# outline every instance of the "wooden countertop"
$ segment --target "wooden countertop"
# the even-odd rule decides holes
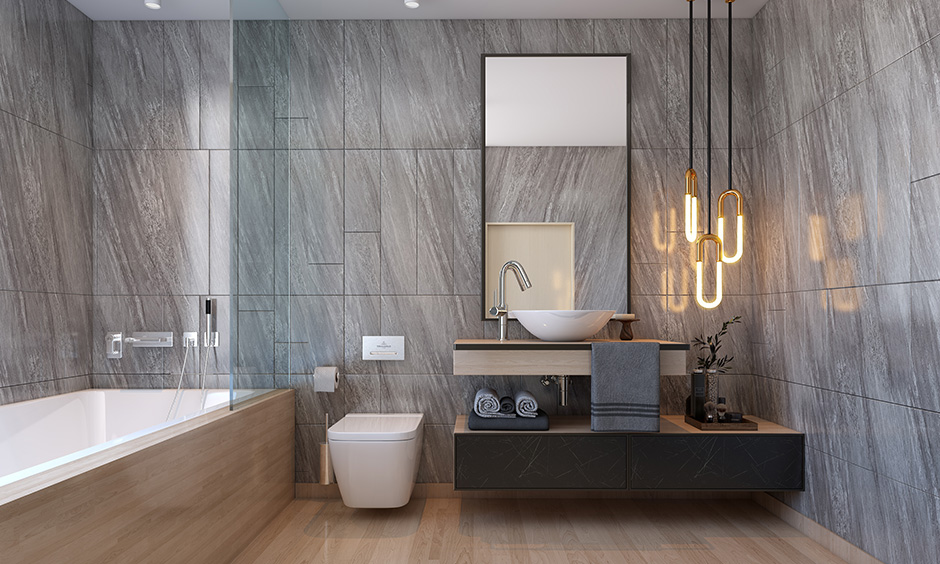
[[[592,344],[598,342],[654,342],[660,344],[661,350],[674,350],[681,351],[690,350],[690,345],[686,343],[647,339],[636,339],[632,341],[622,341],[615,339],[592,339],[576,342],[553,342],[534,339],[501,341],[494,339],[459,339],[454,342],[454,350],[536,350],[548,348],[555,350],[589,350]]]
[[[787,435],[803,435],[801,433],[778,424],[750,415],[746,417],[758,423],[759,427],[758,431],[707,431],[698,429],[684,422],[684,417],[680,415],[668,415],[660,417],[660,433],[623,432],[601,433],[591,431],[590,416],[550,416],[550,429],[546,431],[478,431],[470,430],[467,426],[467,415],[458,415],[455,423],[454,434],[548,434],[569,435],[584,434],[611,435],[626,434],[693,435],[697,434],[726,435],[759,435],[764,434]]]

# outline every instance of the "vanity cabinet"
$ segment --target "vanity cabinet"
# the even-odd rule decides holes
[[[466,427],[467,416],[458,416],[454,431],[455,490],[544,489],[588,489],[593,490],[682,491],[722,490],[733,491],[802,491],[804,487],[804,461],[805,437],[802,433],[753,417],[759,424],[759,430],[749,432],[703,431],[686,424],[681,416],[662,416],[659,433],[597,433],[590,431],[590,417],[552,417],[550,430],[542,432],[492,431],[471,431]]]

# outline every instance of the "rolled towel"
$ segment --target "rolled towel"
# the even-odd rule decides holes
[[[500,413],[507,414],[515,414],[515,402],[513,397],[509,396],[503,396],[500,400]]]
[[[515,413],[508,414],[501,412],[501,405],[500,398],[492,388],[484,388],[477,391],[474,400],[474,412],[481,417],[486,418],[512,418],[517,417]]]
[[[515,393],[515,403],[516,411],[521,417],[535,418],[538,414],[538,403],[535,397],[528,391],[523,390]]]

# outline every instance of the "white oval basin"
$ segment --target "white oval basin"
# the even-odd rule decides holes
[[[540,339],[546,341],[581,341],[589,338],[600,331],[616,312],[612,310],[514,310],[509,312],[516,317],[528,331]]]

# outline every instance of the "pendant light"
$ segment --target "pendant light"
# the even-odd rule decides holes
[[[721,238],[711,233],[712,171],[712,87],[711,83],[712,73],[712,31],[711,0],[707,0],[708,11],[707,28],[707,74],[707,172],[708,176],[707,189],[708,195],[708,225],[707,233],[697,238],[696,243],[696,299],[698,304],[705,309],[712,309],[718,306],[722,299],[722,263],[723,251]],[[706,244],[710,241],[716,243],[715,268],[715,289],[713,301],[706,300],[704,296],[704,270],[705,250]],[[726,0],[730,3],[734,0]]]
[[[689,7],[689,70],[690,74],[689,89],[689,167],[685,176],[686,183],[685,204],[685,229],[686,237],[689,242],[695,242],[698,236],[698,217],[699,213],[698,202],[698,183],[697,174],[694,168],[694,159],[693,94],[694,53],[693,42],[694,33],[693,4],[694,0],[687,0]]]
[[[732,128],[732,111],[733,107],[732,84],[732,59],[733,55],[732,38],[732,8],[734,0],[726,0],[728,7],[728,128],[728,148],[729,152],[728,169],[729,189],[722,193],[718,201],[718,220],[717,235],[725,243],[725,203],[728,197],[733,196],[736,201],[736,235],[735,254],[730,257],[722,253],[722,261],[729,264],[738,262],[743,254],[744,240],[743,196],[740,192],[732,188],[733,145]],[[727,243],[722,246],[727,250]]]

